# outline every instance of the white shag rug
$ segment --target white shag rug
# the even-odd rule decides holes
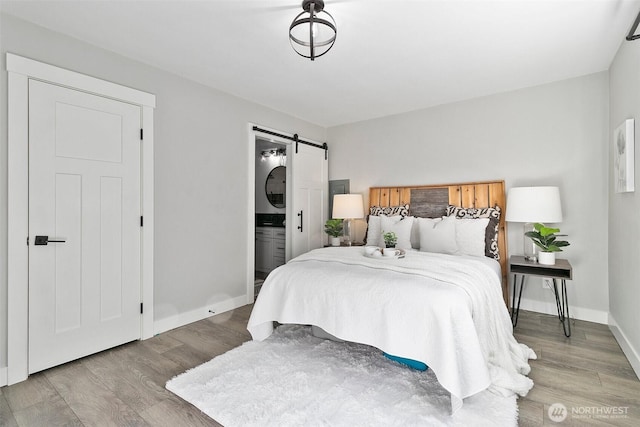
[[[517,405],[515,396],[506,398],[486,391],[465,399],[463,407],[451,416],[449,393],[441,387],[432,371],[421,372],[387,359],[380,350],[369,346],[351,343],[340,343],[313,337],[310,327],[295,325],[282,325],[264,342],[250,341],[174,378],[167,383],[166,388],[195,406],[226,427],[246,426],[517,426]]]

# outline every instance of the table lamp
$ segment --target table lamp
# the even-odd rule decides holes
[[[511,188],[508,193],[505,220],[509,222],[519,222],[524,223],[524,232],[533,231],[533,223],[556,223],[563,222],[559,188],[550,186],[541,186],[539,187],[521,187]],[[523,236],[524,240],[524,253],[525,259],[532,261],[537,261],[536,251],[536,247],[532,240],[527,236]]]
[[[358,218],[364,218],[363,198],[361,194],[335,194],[333,201],[333,208],[332,217],[336,219],[344,219],[343,230],[344,242],[346,246],[351,246],[352,242],[352,220]]]

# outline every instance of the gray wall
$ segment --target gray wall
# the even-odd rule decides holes
[[[610,313],[635,353],[635,371],[640,374],[640,311],[638,307],[640,303],[640,222],[638,215],[640,211],[640,190],[636,183],[636,192],[616,194],[611,178],[608,204],[609,208],[609,285]],[[640,167],[638,160],[640,153],[640,69],[640,41],[622,43],[610,69],[610,131],[609,141],[613,139],[613,130],[625,120],[631,118],[635,118],[635,182],[639,183]],[[610,142],[609,157],[609,167],[613,171],[613,144]],[[629,350],[623,346],[625,353]]]
[[[5,53],[9,52],[156,94],[155,129],[155,315],[156,321],[246,294],[247,215],[249,164],[253,169],[253,145],[249,146],[247,126],[250,122],[292,133],[296,132],[310,139],[325,140],[325,132],[323,128],[192,82],[180,77],[3,14],[0,18],[1,53],[0,90],[5,95],[7,82]],[[6,214],[7,192],[7,98],[3,94],[0,109],[1,130],[0,139],[0,216],[0,356],[0,367],[6,366],[7,219]]]
[[[328,129],[328,139],[331,144],[329,170],[329,176],[351,179],[351,193],[363,193],[367,199],[369,186],[430,184],[504,179],[507,187],[538,185],[556,185],[560,187],[565,220],[560,226],[572,244],[561,256],[570,259],[574,269],[574,279],[568,288],[572,315],[606,323],[608,307],[607,272],[607,218],[608,182],[607,165],[609,132],[608,105],[608,72],[595,74],[545,85]],[[523,307],[554,312],[553,292],[542,288],[541,281],[530,280],[523,296]],[[509,224],[508,246],[511,254],[523,253],[522,224]]]

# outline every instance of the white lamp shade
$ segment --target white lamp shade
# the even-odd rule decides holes
[[[364,218],[363,198],[361,194],[338,194],[334,195],[332,217],[336,219],[345,219]]]
[[[540,187],[519,187],[510,189],[508,193],[505,220],[511,222],[534,223],[534,222],[545,223],[558,223],[563,221],[561,205],[559,187],[542,186]]]

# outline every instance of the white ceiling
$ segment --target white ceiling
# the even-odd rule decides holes
[[[332,14],[338,25],[337,41],[330,52],[313,62],[296,55],[288,42],[288,27],[300,10],[301,0],[117,1],[1,1],[1,7],[4,12],[238,96],[323,126],[333,126],[550,82],[606,70],[640,10],[640,0],[421,0],[326,0],[326,10]]]

